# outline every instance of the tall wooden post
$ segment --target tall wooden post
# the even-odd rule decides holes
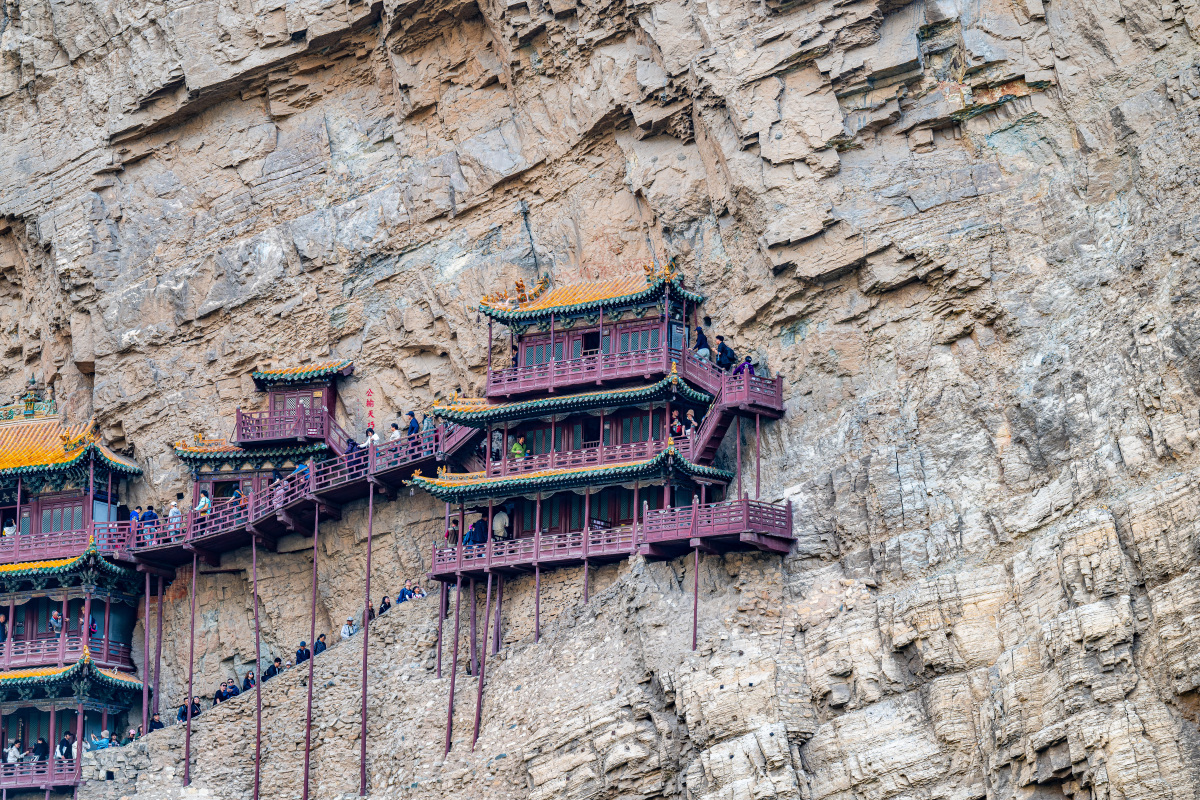
[[[142,691],[142,730],[143,736],[149,732],[149,715],[150,639],[150,573],[146,571],[144,583],[144,627]]]
[[[102,653],[105,660],[109,659],[110,635],[111,605],[111,595],[105,599],[104,633],[102,639]]]
[[[462,577],[460,573],[457,577],[454,632],[452,651],[452,660],[449,693],[448,711],[445,744],[445,754],[450,752],[452,740],[453,718],[459,642],[460,624],[460,607],[462,583]]]
[[[475,716],[472,744],[472,750],[477,741],[481,722],[482,702],[485,672],[486,668],[487,643],[491,610],[492,575],[489,570],[486,594],[484,620],[483,618],[484,641],[483,646],[480,650],[480,660],[477,685],[477,706]]]
[[[77,706],[75,757],[75,781],[78,785],[81,776],[82,758],[84,751],[83,737],[84,723],[84,709],[81,701]]]
[[[755,447],[756,469],[756,500],[760,499],[761,471],[761,452],[760,447],[761,425],[761,415],[756,412],[755,417],[756,428],[755,431]]]
[[[314,671],[314,659],[311,653],[315,638],[315,617],[317,594],[317,577],[319,533],[319,506],[314,508],[312,590],[310,612],[310,635],[308,645],[310,649],[307,692],[307,703],[305,729],[305,744],[303,774],[303,787],[302,796],[303,800],[308,800],[309,794],[309,788],[312,722],[312,706]],[[310,477],[312,471],[310,466]]]
[[[153,713],[160,713],[160,690],[162,643],[164,584],[164,578],[160,573],[157,584],[157,608],[156,612],[157,622],[155,653],[154,683],[152,699],[153,705]]]
[[[697,545],[694,549],[693,569],[694,577],[693,593],[694,597],[693,620],[692,650],[695,651],[697,647],[698,605],[699,577],[699,548]]]
[[[736,454],[735,460],[737,475],[737,495],[739,500],[743,497],[742,484],[741,459],[741,416],[735,416],[736,424],[735,432]]]
[[[253,533],[251,537],[252,549],[252,557],[253,603],[255,634],[255,716],[256,724],[254,768],[253,800],[259,800],[261,780],[261,752],[262,712],[261,691],[262,673],[261,666],[259,600],[257,569],[257,547],[258,535]]]
[[[487,365],[488,373],[488,378],[490,382],[492,371],[492,344],[493,340],[492,321],[489,317],[488,326],[488,342],[487,347],[488,367]]]
[[[470,603],[469,620],[469,661],[471,673],[473,675],[477,674],[478,663],[477,644],[477,597],[475,579],[471,578],[469,584]]]
[[[184,767],[184,786],[190,785],[190,755],[194,662],[195,617],[196,601],[196,587],[198,563],[198,554],[193,550],[193,557],[192,574],[190,586],[190,605],[191,611],[189,629],[189,661],[187,689],[187,695],[185,700],[186,712]]]
[[[437,651],[436,674],[439,680],[442,676],[442,649],[443,631],[447,601],[447,595],[448,587],[445,582],[439,582],[440,586],[439,593],[439,612],[437,638]]]
[[[502,607],[504,580],[503,573],[498,578],[496,616],[494,628],[493,655],[497,654],[501,646],[502,632]]]
[[[375,490],[374,484],[368,482],[369,497],[368,506],[368,545],[366,561],[365,596],[365,607],[363,613],[363,638],[362,661],[361,700],[360,765],[360,781],[359,794],[365,796],[367,792],[366,782],[367,778],[366,760],[367,754],[367,682],[368,660],[369,625],[372,600],[370,595],[373,531],[373,506]]]

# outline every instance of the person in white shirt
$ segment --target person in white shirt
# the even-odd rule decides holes
[[[342,626],[341,633],[341,638],[343,641],[348,640],[355,634],[355,627],[352,618],[347,618],[346,623]]]
[[[16,523],[11,519],[7,519],[2,530],[2,536],[10,536],[16,534]]]
[[[20,762],[20,761],[29,754],[22,751],[20,741],[14,741],[12,745],[6,750],[6,761],[10,764],[15,764]]]
[[[378,445],[380,442],[380,437],[375,432],[374,427],[368,427],[365,432],[364,447],[369,447]]]
[[[493,515],[492,526],[493,540],[501,540],[507,538],[507,529],[509,522],[509,516],[503,507],[495,511]]]
[[[390,424],[391,431],[387,442],[392,442],[399,441],[402,437],[402,433],[399,425],[395,422]]]

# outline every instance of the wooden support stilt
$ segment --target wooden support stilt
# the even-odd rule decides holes
[[[472,750],[478,739],[481,721],[482,703],[486,665],[487,648],[486,642],[491,610],[492,575],[489,571],[488,576],[483,624],[483,628],[485,632],[484,645],[480,650],[480,668],[478,673],[477,690],[477,701],[472,742]]]
[[[452,648],[452,659],[450,679],[448,711],[445,745],[445,753],[449,753],[451,747],[453,723],[454,700],[459,644],[461,592],[462,586],[462,576],[457,576],[454,632]]]
[[[261,739],[262,733],[261,670],[259,601],[257,567],[257,545],[258,537],[255,533],[251,535],[252,550],[252,585],[255,634],[255,717],[256,723],[254,769],[253,800],[259,800],[261,781]]]
[[[694,576],[693,591],[694,601],[693,616],[692,649],[694,652],[697,648],[698,608],[699,576],[699,547],[695,547],[693,569]]]
[[[494,628],[493,655],[497,654],[500,648],[502,640],[502,615],[501,617],[504,582],[504,575],[498,575],[497,600],[497,607]]]
[[[540,641],[540,565],[535,564],[535,643]]]
[[[477,607],[476,584],[474,579],[472,578],[469,585],[470,600],[469,623],[469,653],[470,675],[476,675],[478,668],[477,635]]]
[[[308,800],[309,794],[309,788],[312,722],[312,707],[314,672],[314,659],[311,654],[315,638],[315,625],[317,593],[319,528],[319,507],[314,507],[312,589],[310,611],[310,633],[308,644],[310,650],[308,675],[303,776],[302,800]]]
[[[190,785],[190,755],[194,662],[195,617],[196,601],[196,586],[198,566],[198,553],[193,551],[192,575],[189,590],[190,596],[189,655],[188,682],[187,696],[185,700],[186,716],[184,766],[184,786]],[[85,610],[85,625],[90,625],[87,619],[87,613]]]
[[[442,666],[443,632],[447,603],[448,585],[444,582],[440,582],[439,597],[439,614],[437,636],[437,677],[439,680],[442,676]]]
[[[160,686],[162,655],[164,583],[164,577],[160,574],[157,582],[156,639],[155,652],[154,681],[152,698],[154,714],[160,714]]]
[[[370,592],[373,536],[373,510],[375,490],[374,485],[368,482],[368,534],[365,585],[364,591],[365,603],[363,614],[363,637],[361,691],[360,772],[359,796],[367,795],[367,744],[368,708],[367,704],[368,692],[367,678],[368,660],[369,627],[372,605]],[[375,452],[372,448],[371,455]]]
[[[150,653],[150,573],[146,571],[144,580],[143,661],[142,690],[142,734],[144,735],[149,732],[149,675],[150,665],[149,661]],[[52,733],[50,743],[52,748],[56,745]]]
[[[760,445],[761,429],[761,414],[755,413],[755,448],[756,470],[756,489],[755,496],[756,500],[760,499],[761,477],[761,449]]]

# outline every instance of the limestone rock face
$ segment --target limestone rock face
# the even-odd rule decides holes
[[[436,679],[436,600],[402,606],[372,633],[368,780],[371,797],[681,798],[1182,800],[1200,795],[1200,375],[1199,257],[1200,9],[1194,1],[638,0],[621,5],[577,0],[284,1],[4,0],[0,7],[0,395],[37,374],[71,417],[96,416],[104,436],[146,468],[128,503],[164,502],[189,487],[174,441],[229,435],[235,407],[260,408],[249,370],[328,357],[355,359],[339,414],[356,431],[367,423],[370,390],[377,422],[483,383],[488,334],[473,308],[479,297],[548,271],[560,282],[621,274],[676,255],[689,283],[706,293],[713,329],[785,381],[786,418],[763,426],[762,497],[793,502],[798,541],[787,559],[737,554],[700,560],[700,649],[690,652],[692,564],[631,562],[597,571],[585,606],[578,569],[545,576],[542,641],[533,643],[531,580],[505,585],[503,649],[489,660],[479,742],[471,749],[476,682],[458,666],[452,751],[444,757],[451,627]],[[307,631],[312,540],[297,535],[259,558],[263,641],[255,654],[248,551],[197,575],[196,693],[278,654],[287,660]],[[177,727],[88,761],[83,798],[249,797],[253,701],[244,697],[197,720],[192,789],[181,791],[183,733]],[[359,638],[318,659],[313,760],[314,797],[358,792]],[[375,508],[374,598],[424,574],[443,513],[428,497],[402,495]],[[361,608],[367,512],[363,501],[323,527],[317,551],[318,629],[330,633]],[[305,676],[295,669],[265,688],[264,797],[299,797]],[[183,568],[164,598],[163,704],[168,719],[186,694],[191,569]],[[741,469],[754,492],[753,430],[746,430]]]

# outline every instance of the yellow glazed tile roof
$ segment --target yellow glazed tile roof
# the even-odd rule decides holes
[[[18,670],[4,671],[0,671],[0,682],[8,680],[16,680],[30,678],[52,677],[66,672],[75,667],[75,663],[64,667],[41,667]]]
[[[645,275],[633,275],[614,279],[591,282],[569,284],[545,291],[525,302],[515,302],[510,300],[507,304],[493,304],[497,307],[515,311],[536,311],[562,307],[568,307],[631,295],[646,290],[647,284]],[[484,304],[493,305],[485,299]]]
[[[311,374],[322,374],[328,372],[341,370],[353,364],[351,360],[332,360],[331,361],[321,362],[287,368],[275,369],[260,369],[253,372],[254,377],[274,380],[285,379],[290,377],[303,376]]]
[[[104,668],[96,667],[97,671],[106,677],[119,682],[125,683],[131,686],[139,688],[142,686],[141,680],[129,674],[114,670]]]
[[[0,574],[11,572],[19,572],[36,569],[55,568],[64,567],[79,561],[82,556],[77,557],[10,564],[0,565]]]
[[[134,470],[139,469],[134,462],[116,454],[99,443],[96,436],[94,422],[73,426],[63,425],[56,417],[40,417],[30,420],[21,419],[0,423],[0,471],[27,468],[51,467],[72,463],[88,445],[95,445],[104,457],[118,465]]]

